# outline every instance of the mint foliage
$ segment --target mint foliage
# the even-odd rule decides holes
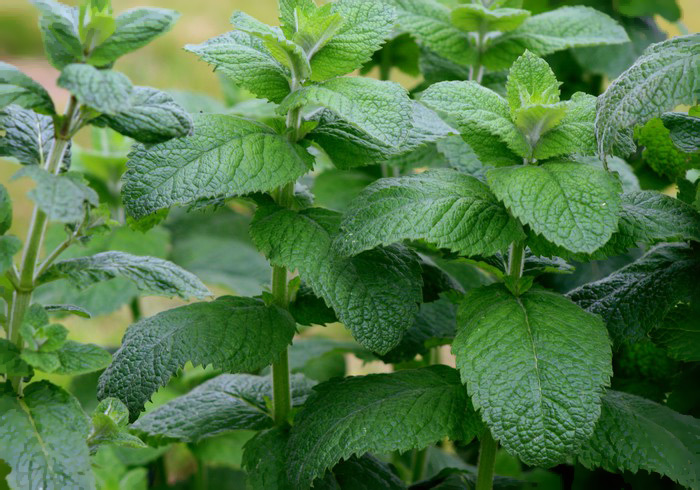
[[[13,208],[11,199],[8,190],[4,185],[0,184],[0,235],[4,234],[11,228],[13,219]]]
[[[101,376],[99,384],[99,398],[116,397],[126,404],[134,421],[152,394],[188,362],[198,365],[210,365],[231,372],[242,372],[262,368],[277,358],[280,352],[290,344],[296,330],[294,320],[286,311],[274,306],[268,306],[259,299],[225,296],[208,303],[195,303],[163,312],[130,326],[125,335],[120,348],[115,354],[112,363]]]
[[[455,7],[451,13],[451,19],[453,24],[460,29],[467,31],[498,31],[505,32],[514,30],[522,24],[526,19],[530,17],[530,12],[526,10],[515,8],[497,8],[491,9],[479,4],[468,4]]]
[[[612,374],[610,342],[603,323],[598,317],[586,312],[563,296],[536,287],[519,296],[513,296],[505,287],[498,285],[474,290],[467,294],[459,310],[457,332],[452,349],[457,358],[457,365],[475,407],[499,443],[527,464],[546,467],[561,463],[574,453],[591,437],[600,412],[601,396]]]
[[[67,89],[81,102],[87,106],[101,113],[112,115],[119,113],[124,107],[128,106],[132,85],[130,80],[123,74],[109,69],[101,70],[87,64],[70,64],[63,69],[57,83],[61,87]]]
[[[65,5],[53,0],[31,0],[40,12],[39,24],[46,54],[50,63],[59,70],[72,63],[79,61],[83,58],[83,49],[79,32],[79,8]]]
[[[17,237],[11,236],[0,236],[0,273],[4,274],[8,270],[12,267],[13,263],[12,260],[15,255],[21,248],[21,242]]]
[[[432,366],[427,368],[401,371],[389,374],[377,374],[330,381],[316,386],[313,394],[296,418],[287,447],[288,451],[287,472],[292,486],[307,486],[336,463],[353,455],[361,455],[368,451],[380,453],[397,450],[401,452],[415,448],[423,448],[445,437],[463,441],[470,441],[479,430],[480,421],[471,408],[466,392],[455,370],[446,366]],[[397,414],[404,414],[401,424],[391,424]]]
[[[700,324],[696,321],[700,312],[697,304],[679,304],[666,315],[663,322],[650,332],[654,343],[665,348],[669,356],[680,361],[696,362],[700,361]]]
[[[670,137],[673,142],[680,150],[688,153],[700,151],[700,118],[693,115],[673,112],[669,112],[662,115],[661,119],[665,127],[669,129],[670,133]]]
[[[18,106],[46,114],[53,114],[55,110],[53,102],[48,93],[41,85],[20,71],[16,67],[4,62],[0,62],[0,109],[12,104],[20,105]]]
[[[55,140],[55,130],[53,121],[50,116],[39,114],[31,110],[22,108],[16,105],[10,105],[0,110],[0,130],[4,132],[0,137],[0,156],[16,158],[20,164],[43,166]],[[64,163],[69,161],[70,153],[66,152]]]

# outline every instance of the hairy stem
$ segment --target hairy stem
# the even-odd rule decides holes
[[[508,265],[508,274],[514,278],[519,279],[522,275],[524,267],[524,247],[523,243],[517,243],[513,242],[510,246],[509,252]]]
[[[491,490],[493,486],[493,480],[496,452],[499,444],[494,440],[488,428],[483,431],[480,440],[480,446],[478,464],[478,472],[475,490]]]

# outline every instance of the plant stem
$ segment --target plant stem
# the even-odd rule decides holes
[[[488,428],[483,431],[480,440],[480,448],[479,452],[477,480],[475,490],[491,490],[493,486],[493,480],[496,452],[499,444],[494,440]]]
[[[426,467],[428,451],[428,447],[415,451],[412,464],[412,471],[411,480],[413,484],[423,479]]]
[[[522,276],[524,265],[524,247],[523,243],[519,243],[513,242],[510,246],[508,262],[508,274],[514,278],[518,279]]]

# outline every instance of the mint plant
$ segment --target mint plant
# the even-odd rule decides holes
[[[45,0],[36,0],[46,53],[51,64],[61,72],[58,84],[72,93],[65,112],[60,115],[45,88],[7,63],[0,63],[0,155],[15,158],[22,166],[14,178],[32,178],[36,186],[28,194],[35,204],[24,243],[8,233],[12,222],[12,206],[5,186],[0,186],[2,302],[1,323],[7,337],[0,340],[0,371],[4,379],[0,401],[2,447],[0,457],[12,470],[6,478],[10,488],[95,488],[89,455],[102,444],[111,443],[137,447],[145,444],[126,431],[125,406],[116,399],[104,400],[91,420],[73,396],[50,381],[31,381],[38,374],[72,375],[99,371],[109,365],[111,354],[99,346],[69,341],[67,328],[53,321],[52,314],[75,314],[89,318],[90,312],[73,304],[42,304],[34,302],[35,289],[62,278],[81,288],[118,276],[131,280],[140,291],[168,296],[203,297],[210,293],[194,275],[168,261],[113,251],[66,259],[65,252],[108,233],[119,224],[80,173],[70,170],[72,138],[86,125],[108,126],[137,140],[152,143],[186,135],[192,131],[191,117],[166,94],[148,87],[134,87],[126,76],[111,68],[119,57],[142,46],[169,29],[178,16],[172,10],[144,8],[128,11],[114,17],[109,1],[89,1],[76,8]],[[42,251],[50,222],[62,226],[64,235],[45,255]],[[22,259],[16,265],[12,258],[20,252]]]

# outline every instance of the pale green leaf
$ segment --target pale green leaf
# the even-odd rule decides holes
[[[329,42],[338,31],[343,24],[343,18],[338,12],[332,13],[332,11],[338,3],[324,5],[322,8],[315,8],[311,11],[307,12],[303,10],[297,11],[296,26],[296,32],[289,38],[295,43],[301,47],[308,58],[312,57]]]
[[[20,71],[15,67],[7,63],[0,61],[0,109],[12,104],[18,105],[24,108],[47,114],[53,114],[55,110],[52,99],[46,90],[38,83]]]
[[[40,19],[39,24],[46,54],[50,63],[59,70],[72,63],[83,60],[83,49],[78,27],[79,23],[79,8],[68,6],[53,0],[31,0],[40,12]]]
[[[241,31],[233,31],[211,39],[199,45],[187,45],[185,49],[196,54],[203,60],[213,65],[237,85],[248,90],[259,97],[271,100],[273,102],[280,102],[290,91],[288,70],[272,56],[265,46],[263,40]]]
[[[13,219],[13,207],[11,198],[9,193],[4,185],[0,183],[0,235],[4,234],[11,228]]]
[[[348,258],[339,254],[332,246],[340,225],[341,215],[335,212],[318,208],[309,208],[298,212],[273,206],[260,207],[251,226],[251,236],[258,249],[266,255],[272,264],[298,270],[301,277],[313,290],[316,295],[324,299],[334,310],[339,318],[363,346],[380,353],[385,353],[398,344],[403,334],[412,324],[421,300],[420,266],[415,255],[402,247],[379,248]]]
[[[52,117],[39,114],[31,110],[12,105],[0,110],[0,156],[16,158],[22,165],[34,165],[43,166],[54,143],[55,131]],[[64,164],[70,161],[70,152],[66,151],[64,158]]]
[[[396,451],[403,452],[416,448],[423,448],[447,437],[457,441],[470,441],[479,429],[480,421],[470,405],[467,394],[455,369],[440,365],[420,369],[404,370],[389,374],[377,374],[332,380],[314,387],[315,392],[296,417],[287,448],[287,472],[293,487],[305,487],[342,459],[370,451],[381,453]],[[401,423],[395,423],[397,414],[402,414]]]
[[[678,302],[690,300],[696,287],[698,274],[700,274],[700,262],[694,256],[692,249],[686,244],[667,244],[653,248],[637,261],[598,281],[584,285],[572,291],[568,295],[571,299],[590,312],[600,315],[605,321],[611,336],[618,343],[633,342],[641,340],[655,327],[660,324],[665,316]]]
[[[118,72],[110,70],[100,70],[90,65],[84,64],[70,64],[63,69],[57,83],[61,87],[68,90],[82,103],[98,112],[110,115],[115,115],[129,105],[129,101],[133,87],[129,78]]]
[[[20,251],[22,244],[18,238],[14,236],[0,236],[0,274],[4,274],[7,270],[11,268],[13,264],[13,257]]]
[[[247,119],[225,115],[204,114],[195,116],[193,136],[173,140],[148,147],[139,146],[132,152],[123,190],[125,205],[129,214],[137,219],[177,204],[182,205],[191,204],[201,199],[238,196],[260,191],[268,191],[295,180],[309,171],[314,159],[302,146],[293,143],[264,124]]]
[[[652,330],[651,336],[654,343],[665,348],[669,356],[680,361],[691,362],[700,362],[700,322],[697,321],[700,316],[700,309],[697,304],[681,304],[672,309],[664,319],[662,323]]]
[[[491,9],[477,3],[456,6],[452,11],[451,18],[454,25],[464,31],[482,32],[499,31],[505,32],[513,30],[522,24],[526,19],[530,17],[530,12],[526,10],[510,8],[499,8]]]
[[[671,139],[678,148],[686,153],[696,152],[700,150],[700,117],[696,117],[680,113],[664,113],[661,118],[665,127],[669,129]]]
[[[46,381],[41,381],[25,386],[22,398],[17,398],[6,384],[0,398],[0,416],[4,422],[0,425],[0,457],[13,469],[6,477],[7,484],[14,490],[33,488],[77,488],[90,490],[95,488],[86,439],[90,429],[89,422],[77,399],[62,389]]]
[[[137,437],[129,433],[126,427],[128,420],[128,409],[122,402],[115,398],[108,398],[101,401],[92,414],[92,426],[90,434],[88,438],[88,443],[91,453],[95,453],[101,445],[108,445],[132,448],[147,448],[146,444]]]
[[[422,239],[441,248],[446,248],[464,255],[489,255],[507,248],[510,243],[523,239],[524,235],[518,223],[511,217],[485,184],[470,176],[451,170],[433,170],[412,176],[379,180],[366,188],[351,204],[344,217],[341,227],[342,232],[337,240],[338,249],[343,253],[353,255],[380,245],[389,245],[406,239],[415,240]]]
[[[634,473],[643,470],[659,473],[686,487],[696,488],[700,480],[700,421],[690,416],[680,414],[662,405],[631,394],[609,390],[603,399],[602,413],[593,436],[583,447],[578,454],[578,461],[588,468],[601,467],[610,472],[627,471]]]
[[[126,404],[134,420],[148,399],[188,362],[198,365],[209,365],[230,372],[241,372],[257,370],[275,361],[281,352],[290,344],[296,329],[295,322],[289,313],[275,306],[268,306],[259,299],[226,296],[207,303],[196,303],[166,311],[130,326],[125,335],[120,348],[114,355],[112,363],[102,375],[99,384],[99,398],[114,396]]]
[[[105,281],[117,277],[122,277],[132,280],[140,290],[148,293],[169,296],[177,295],[183,298],[195,297],[201,299],[211,294],[204,284],[194,275],[171,262],[159,258],[144,256],[138,256],[116,251],[109,251],[90,256],[60,260],[51,265],[39,279],[42,283],[64,278],[68,279],[79,288],[85,288],[97,282]]]
[[[93,344],[83,344],[68,340],[59,349],[48,351],[30,351],[25,349],[22,353],[22,359],[40,371],[54,374],[75,376],[102,370],[110,364],[111,356],[109,352],[102,348]]]
[[[613,176],[601,169],[578,163],[549,163],[538,166],[531,165],[490,169],[487,174],[491,190],[521,222],[530,226],[534,232],[542,235],[548,240],[573,252],[591,253],[605,244],[617,229],[621,205],[621,185]]]
[[[630,41],[623,27],[605,14],[589,7],[579,6],[561,7],[561,8],[530,17],[516,29],[495,38],[488,43],[483,59],[485,66],[491,70],[507,69],[525,50],[529,50],[538,56],[542,56],[573,47],[591,46],[624,43]]]
[[[621,139],[629,138],[628,133],[633,125],[643,123],[680,104],[693,104],[700,89],[700,33],[674,38],[650,46],[634,64],[614,81],[598,99],[596,124],[595,124],[599,155],[609,155]]]
[[[515,114],[517,110],[525,106],[541,104],[545,105],[558,103],[560,99],[560,83],[546,61],[529,51],[528,50],[514,62],[509,71],[506,86],[508,103],[512,114]]]
[[[544,105],[539,104],[522,107],[516,110],[513,116],[513,120],[518,128],[525,136],[531,147],[536,146],[543,134],[545,134],[558,126],[567,113],[567,106],[563,103]]]
[[[317,8],[313,0],[278,0],[279,8],[281,28],[287,38],[291,39],[298,29],[298,24],[297,17],[299,12],[309,15]]]
[[[33,369],[21,358],[19,349],[15,344],[4,338],[0,338],[0,373],[9,377],[12,376],[29,376],[33,375]]]
[[[474,404],[495,438],[506,449],[531,466],[551,466],[563,462],[591,437],[600,412],[600,400],[612,374],[612,355],[610,343],[602,320],[584,311],[563,296],[536,287],[516,298],[502,284],[470,291],[466,296],[458,313],[457,333],[452,349],[457,358],[457,364]]]
[[[553,129],[542,134],[534,146],[533,157],[537,159],[542,160],[558,156],[575,154],[582,155],[594,155],[596,148],[596,141],[594,125],[596,110],[596,97],[579,92],[578,91],[567,101],[560,103],[567,110],[563,117]]]

